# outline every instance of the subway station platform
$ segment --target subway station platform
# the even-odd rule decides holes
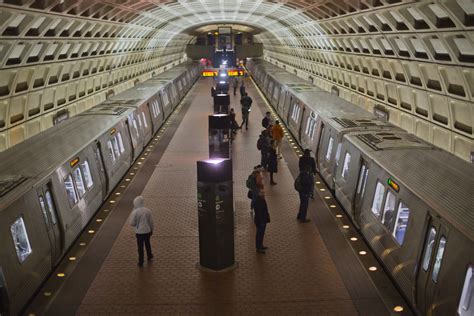
[[[212,78],[201,78],[125,178],[82,235],[27,309],[25,314],[68,315],[134,315],[191,314],[214,315],[245,314],[364,315],[411,315],[411,311],[321,180],[317,179],[315,199],[310,202],[309,216],[311,223],[300,223],[295,220],[300,200],[292,184],[298,172],[298,148],[289,142],[291,135],[283,142],[283,155],[275,179],[278,185],[270,186],[268,173],[265,179],[265,190],[271,221],[267,226],[264,244],[269,247],[266,254],[255,253],[255,226],[252,219],[245,181],[255,165],[260,162],[260,154],[256,147],[257,138],[262,129],[261,120],[268,107],[249,77],[246,80],[248,93],[254,100],[250,117],[249,130],[238,131],[233,144],[234,193],[235,205],[235,257],[239,267],[231,271],[219,273],[201,271],[195,266],[199,261],[199,238],[198,234],[196,161],[208,158],[208,115],[212,114],[211,90]],[[132,201],[138,195],[144,196],[146,206],[152,210],[155,227],[152,242],[154,260],[139,268],[134,229],[126,222],[132,209]],[[240,123],[240,96],[231,96],[231,107],[235,108]]]

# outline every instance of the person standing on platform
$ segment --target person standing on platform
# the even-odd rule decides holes
[[[243,79],[240,87],[240,91],[241,97],[245,96],[243,95],[246,94],[246,89]]]
[[[134,207],[129,220],[130,225],[134,227],[135,229],[139,257],[138,264],[139,267],[143,267],[144,259],[144,245],[147,253],[147,258],[149,261],[153,259],[153,255],[151,249],[150,238],[153,233],[154,226],[152,216],[150,209],[144,206],[144,200],[142,196],[138,196],[133,200]]]
[[[238,90],[239,82],[238,77],[234,77],[233,80],[233,95],[236,96],[237,88]]]
[[[213,99],[216,95],[216,87],[214,84],[211,88],[211,96]]]
[[[305,149],[304,152],[303,156],[299,158],[299,170],[300,172],[304,170],[305,168],[309,170],[313,176],[314,178],[316,174],[316,166],[315,159],[310,155],[311,151],[310,149]],[[312,185],[311,193],[310,195],[313,200],[314,198],[314,182]]]
[[[267,205],[263,191],[260,191],[255,201],[255,209],[254,222],[256,226],[256,249],[257,253],[265,254],[265,251],[269,248],[265,246],[264,247],[263,243],[266,226],[270,222],[270,218]]]
[[[251,210],[255,210],[254,209],[255,202],[259,193],[260,192],[264,192],[264,186],[262,173],[263,169],[262,165],[258,165],[254,167],[253,171],[248,177],[246,181],[246,185],[249,190],[248,196],[251,200]]]
[[[273,139],[269,148],[268,155],[268,171],[270,174],[270,185],[274,185],[278,184],[274,181],[273,175],[278,172],[278,160],[275,148],[275,142]]]
[[[260,135],[258,140],[257,141],[257,149],[260,150],[261,154],[261,164],[266,171],[268,168],[268,155],[270,147],[270,141],[268,136],[268,132],[265,130],[263,130]]]
[[[236,120],[236,115],[233,107],[232,109],[231,107],[230,111],[230,115],[229,113],[230,119],[230,126],[232,134],[235,134],[237,129],[239,129],[239,126]]]
[[[284,133],[279,121],[277,120],[273,126],[272,129],[272,136],[273,138],[276,142],[276,146],[278,158],[280,159],[282,158],[281,149],[281,145],[284,134]]]
[[[309,205],[309,200],[310,194],[312,190],[313,184],[313,177],[308,168],[301,171],[295,181],[294,185],[299,194],[300,200],[300,204],[299,211],[297,216],[297,220],[301,223],[306,223],[311,220],[306,218],[307,214],[307,210]]]
[[[240,126],[240,128],[242,128],[245,122],[246,128],[247,131],[248,129],[248,123],[249,115],[251,107],[253,101],[250,96],[248,96],[245,92],[244,94],[240,101],[241,105],[242,117],[243,120]]]
[[[262,120],[262,127],[266,129],[271,125],[273,125],[273,121],[271,117],[271,113],[270,112],[266,112],[266,114],[264,118]]]

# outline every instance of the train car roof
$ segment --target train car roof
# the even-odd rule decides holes
[[[388,148],[391,150],[384,150],[379,144],[375,149],[372,141],[368,141],[359,135],[346,135],[345,137],[353,144],[385,170],[398,182],[407,188],[425,202],[433,210],[471,239],[474,240],[474,166],[467,162],[445,151],[432,147],[428,149],[424,147],[410,147]]]
[[[102,115],[98,114],[94,115],[89,114],[75,116],[28,139],[23,142],[0,153],[0,200],[6,197],[8,192],[20,184],[31,186],[33,181],[46,175],[54,170],[83,149],[88,144],[99,137],[108,129],[110,129],[130,113],[132,113],[134,109],[126,109],[122,112],[114,115]]]

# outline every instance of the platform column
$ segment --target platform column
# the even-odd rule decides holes
[[[230,158],[230,116],[226,114],[215,114],[209,116],[209,158]]]
[[[234,249],[234,227],[233,204],[232,165],[231,159],[224,159],[220,158],[197,161],[198,214],[199,230],[199,246],[200,258],[199,267],[216,271],[226,270],[235,266]]]

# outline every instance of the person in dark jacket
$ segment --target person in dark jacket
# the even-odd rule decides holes
[[[217,92],[216,91],[216,87],[214,84],[211,88],[211,97],[215,98],[213,97],[215,97]]]
[[[275,148],[275,141],[272,141],[268,152],[268,171],[270,174],[270,185],[274,185],[278,184],[274,181],[273,175],[278,172],[278,157]]]
[[[307,168],[313,176],[313,178],[316,174],[316,165],[315,160],[311,155],[311,150],[309,149],[305,149],[304,152],[303,156],[299,158],[299,170],[300,172]],[[310,195],[311,198],[314,199],[314,183],[313,183]]]
[[[233,107],[232,109],[231,107],[229,115],[230,117],[230,125],[232,133],[235,134],[237,129],[239,129],[239,126],[236,120],[236,115]]]
[[[240,126],[241,129],[245,122],[246,127],[246,130],[248,130],[248,122],[250,110],[253,101],[245,92],[244,94],[240,101],[241,105],[242,117],[243,120]]]
[[[267,222],[270,223],[270,218],[267,205],[263,191],[260,192],[255,201],[255,209],[254,222],[256,226],[256,251],[259,253],[265,254],[265,250],[269,248],[265,246],[264,247],[263,242]]]
[[[240,91],[241,97],[245,96],[243,95],[246,94],[246,89],[243,79],[240,87]]]
[[[271,117],[271,113],[270,112],[266,112],[266,114],[264,118],[262,120],[262,127],[266,129],[271,125],[273,125],[273,121]]]
[[[309,198],[312,191],[313,185],[313,177],[309,169],[305,168],[298,176],[300,179],[300,187],[299,191],[300,203],[299,211],[297,216],[297,220],[302,223],[310,222],[310,219],[306,218],[307,214],[307,210],[309,205]]]
[[[270,147],[270,139],[268,136],[268,132],[264,129],[261,133],[257,142],[257,146],[261,153],[261,164],[265,170],[268,170],[268,156]],[[260,142],[260,146],[258,146],[259,144]]]

